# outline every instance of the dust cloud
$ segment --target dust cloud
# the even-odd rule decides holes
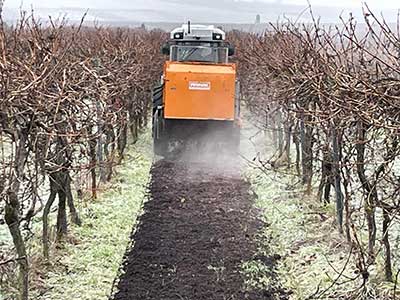
[[[266,145],[264,132],[256,128],[251,123],[245,123],[236,134],[232,134],[231,128],[226,129],[212,130],[191,136],[185,143],[181,142],[171,143],[170,147],[176,149],[169,149],[174,150],[174,154],[165,159],[188,164],[190,164],[193,170],[199,169],[207,169],[214,174],[220,174],[229,175],[236,174],[240,177],[240,172],[249,165],[253,166],[259,161],[262,151]]]

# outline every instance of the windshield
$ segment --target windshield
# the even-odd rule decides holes
[[[171,61],[178,61],[182,62],[186,61],[197,62],[225,63],[229,62],[228,61],[228,49],[225,47],[214,47],[196,46],[192,46],[173,45],[171,48]]]

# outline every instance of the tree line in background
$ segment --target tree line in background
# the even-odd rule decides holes
[[[25,243],[30,231],[32,218],[39,215],[42,220],[42,232],[43,254],[46,260],[50,257],[49,236],[49,214],[57,198],[56,241],[60,241],[67,232],[68,227],[67,208],[72,222],[78,225],[82,223],[74,204],[74,195],[81,199],[86,193],[95,199],[98,185],[111,179],[114,167],[121,162],[130,137],[135,141],[138,136],[138,130],[146,125],[150,108],[151,89],[161,74],[163,58],[159,50],[167,35],[160,31],[147,31],[143,29],[99,28],[90,28],[82,26],[68,26],[64,20],[54,21],[49,19],[44,26],[32,16],[22,15],[20,21],[11,27],[0,20],[0,215],[7,225],[13,240],[16,256],[0,259],[0,269],[18,266],[19,288],[19,299],[28,299],[29,283],[29,260]]]
[[[230,38],[239,49],[237,50],[242,93],[249,109],[256,117],[260,128],[271,131],[271,140],[276,148],[276,156],[263,163],[266,168],[294,168],[308,195],[312,192],[313,180],[318,182],[318,198],[327,205],[333,196],[335,202],[337,228],[347,239],[350,251],[356,255],[358,274],[353,280],[362,279],[360,293],[367,293],[366,285],[371,267],[375,264],[378,257],[384,257],[384,279],[397,282],[400,268],[398,241],[400,198],[400,38],[399,27],[394,27],[377,17],[365,6],[365,24],[359,24],[351,17],[336,26],[322,26],[316,18],[311,24],[295,24],[291,22],[271,25],[272,29],[261,35],[238,32],[230,32]]]

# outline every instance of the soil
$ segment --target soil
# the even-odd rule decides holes
[[[168,300],[213,300],[276,299],[276,291],[266,290],[251,290],[245,286],[245,278],[241,271],[241,263],[254,259],[260,259],[273,270],[277,256],[265,257],[260,258],[256,253],[255,235],[262,225],[257,219],[253,206],[253,198],[249,192],[250,184],[241,178],[239,170],[232,169],[215,171],[213,167],[197,163],[163,161],[156,162],[151,171],[150,198],[146,203],[137,230],[132,234],[133,246],[127,253],[113,299],[118,300]],[[286,298],[283,291],[280,299]]]

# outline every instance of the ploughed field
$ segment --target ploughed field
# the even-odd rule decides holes
[[[215,171],[215,167],[197,163],[173,162],[161,160],[152,167],[149,199],[146,203],[136,231],[131,237],[134,242],[132,249],[128,250],[122,267],[123,271],[119,279],[113,299],[118,300],[154,299],[163,300],[242,299],[272,299],[267,291],[252,291],[245,287],[245,276],[241,271],[241,263],[253,259],[256,251],[255,235],[261,224],[257,220],[253,207],[253,198],[249,192],[249,184],[241,178],[239,170],[231,168]]]

